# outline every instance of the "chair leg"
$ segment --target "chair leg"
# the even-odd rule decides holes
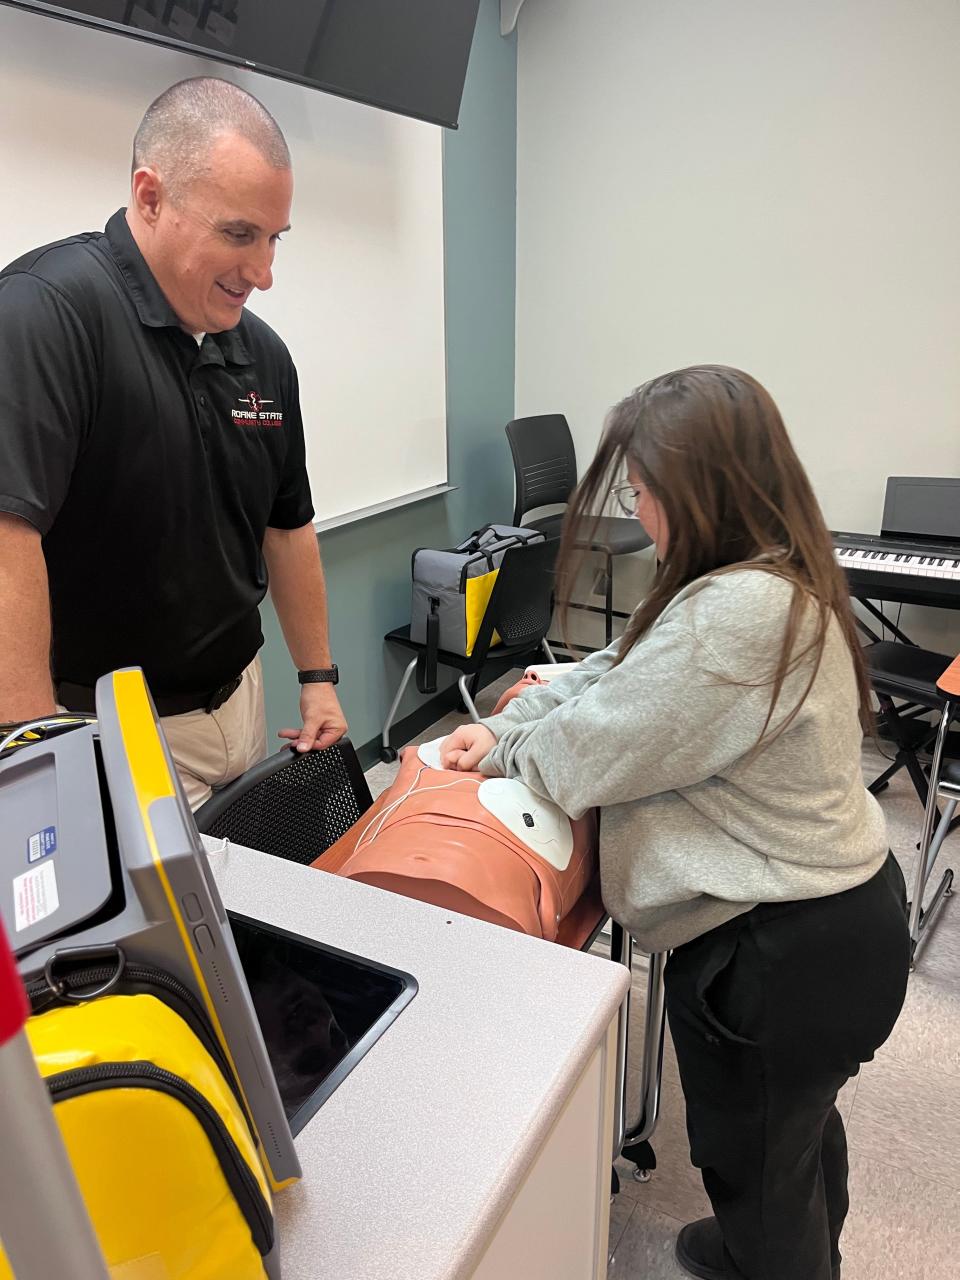
[[[954,873],[950,867],[945,870],[928,905],[923,907],[923,891],[939,852],[943,840],[949,831],[951,819],[957,802],[952,800],[946,808],[944,818],[939,825],[927,857],[920,857],[914,891],[914,898],[910,905],[911,971],[916,967],[920,949],[925,943],[934,924],[947,899],[952,896]]]
[[[605,570],[606,583],[605,596],[605,627],[606,647],[612,643],[613,627],[613,561],[609,551],[606,555]]]
[[[934,807],[936,806],[936,785],[928,783],[928,777],[917,758],[915,752],[911,751],[906,753],[905,765],[922,804],[926,807],[932,792]],[[929,777],[934,778],[933,770]]]
[[[461,696],[464,704],[472,721],[477,724],[480,720],[480,716],[478,712],[469,688],[468,676],[465,674],[460,676],[458,683]]]
[[[406,667],[394,698],[389,709],[382,730],[381,745],[381,754],[386,757],[395,758],[395,753],[390,744],[389,735],[403,695],[416,668],[418,659],[414,657]]]
[[[545,638],[541,641],[541,646],[549,663],[557,663],[557,659],[547,639]]]
[[[957,800],[949,800],[941,818],[937,810],[938,788],[945,743],[951,718],[949,704],[944,710],[937,734],[931,763],[919,849],[913,897],[910,908],[910,928],[912,959],[915,964],[917,954],[929,928],[952,891],[953,870],[946,870],[928,907],[924,911],[923,900],[927,883],[943,841],[949,831],[957,805]]]

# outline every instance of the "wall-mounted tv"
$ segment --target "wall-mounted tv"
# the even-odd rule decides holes
[[[13,6],[163,44],[292,81],[426,121],[456,128],[479,0],[66,0],[58,5],[38,0],[0,0]]]

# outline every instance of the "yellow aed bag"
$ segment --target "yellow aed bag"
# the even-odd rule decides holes
[[[169,974],[149,966],[128,966],[124,982],[138,994],[109,994],[36,1012],[25,1025],[37,1065],[48,1087],[55,1114],[89,1214],[114,1280],[265,1280],[274,1246],[272,1200],[244,1105],[230,1068],[194,997]],[[14,1280],[5,1255],[0,1251],[0,1280]],[[27,989],[38,1009],[38,983]]]

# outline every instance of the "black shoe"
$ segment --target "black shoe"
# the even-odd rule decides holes
[[[722,1233],[716,1218],[709,1217],[684,1226],[678,1234],[675,1253],[676,1259],[681,1268],[698,1280],[725,1280],[724,1249]],[[840,1266],[832,1271],[832,1280],[841,1280]]]
[[[684,1226],[677,1236],[675,1256],[682,1269],[698,1280],[725,1280],[724,1251],[722,1234],[716,1217],[709,1217]]]

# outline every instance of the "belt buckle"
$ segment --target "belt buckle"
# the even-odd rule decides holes
[[[227,684],[214,691],[204,709],[207,714],[210,714],[221,707],[233,694],[239,687],[242,681],[242,675],[235,678]]]

